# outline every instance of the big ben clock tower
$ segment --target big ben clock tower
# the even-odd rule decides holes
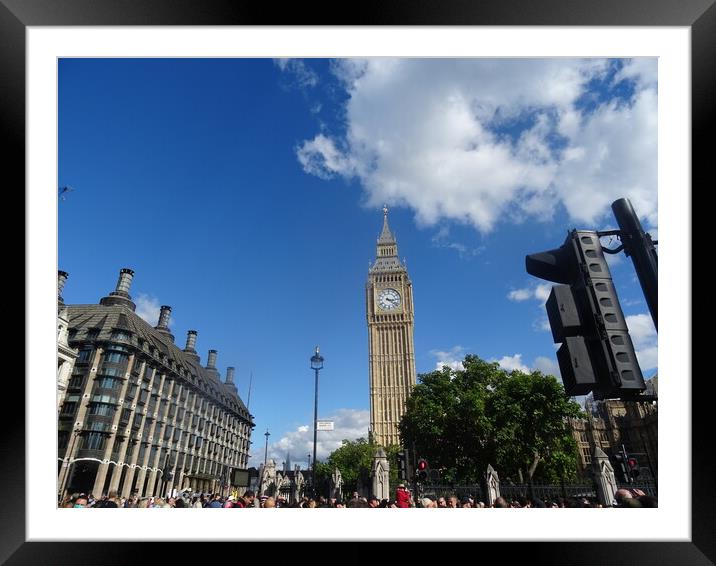
[[[416,381],[413,333],[414,316],[412,286],[406,268],[398,258],[397,243],[388,225],[388,208],[383,207],[384,219],[382,232],[377,242],[376,261],[370,266],[366,288],[366,307],[369,336],[369,366],[371,434],[374,441],[383,446],[400,445],[398,424],[405,411],[406,402]]]

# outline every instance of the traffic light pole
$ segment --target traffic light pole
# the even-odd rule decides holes
[[[631,257],[656,329],[658,329],[657,319],[658,315],[658,259],[654,244],[649,234],[644,232],[640,222],[629,200],[622,198],[612,203],[612,209],[620,228],[620,237],[627,257]]]
[[[622,443],[621,448],[621,455],[622,455],[626,473],[625,474],[625,479],[627,483],[633,483],[634,481],[628,463],[628,455],[626,451],[625,447]]]

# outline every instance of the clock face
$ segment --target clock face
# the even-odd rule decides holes
[[[381,309],[386,310],[391,310],[395,309],[399,307],[401,303],[401,298],[399,293],[393,289],[390,288],[381,290],[378,296],[378,303]]]

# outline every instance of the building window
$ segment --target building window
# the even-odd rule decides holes
[[[126,363],[129,358],[127,354],[120,352],[113,351],[109,351],[105,353],[104,361],[110,363]]]
[[[62,430],[58,432],[58,449],[64,449],[67,447],[70,435],[70,431]]]
[[[90,348],[84,348],[79,351],[79,356],[78,354],[77,362],[81,363],[85,363],[90,361],[91,355],[94,349]]]
[[[133,400],[136,395],[137,390],[138,386],[135,384],[130,384],[127,389],[125,397],[128,400]]]
[[[110,337],[114,340],[125,341],[130,341],[131,335],[127,332],[119,330],[115,330]]]
[[[100,432],[91,432],[84,436],[84,441],[82,447],[83,449],[94,450],[103,450],[106,442],[106,437],[104,433]]]
[[[104,395],[96,394],[91,397],[91,402],[98,403],[107,403],[116,404],[117,402],[116,397],[109,395]]]
[[[124,408],[122,411],[120,419],[120,423],[128,423],[131,416],[132,410],[131,408]]]
[[[96,386],[98,388],[115,390],[120,388],[122,382],[118,379],[111,377],[101,375],[97,377]]]
[[[591,461],[591,456],[589,448],[582,448],[582,453],[585,464],[590,464],[592,460]]]
[[[99,374],[106,375],[115,377],[119,377],[123,378],[125,374],[124,369],[118,367],[108,366],[104,366],[100,369]]]
[[[92,415],[105,416],[109,416],[113,414],[113,410],[114,406],[109,404],[101,403],[91,403],[89,409],[89,414]]]
[[[79,374],[77,375],[73,375],[69,381],[68,386],[70,388],[81,388],[83,384],[84,380],[84,374]]]
[[[141,425],[143,416],[141,414],[137,413],[134,418],[133,424],[133,428],[138,429]]]
[[[143,380],[148,381],[150,381],[152,377],[153,372],[153,368],[151,366],[147,365],[146,364],[144,372],[143,379]]]
[[[77,408],[77,401],[72,401],[66,400],[63,404],[61,414],[65,416],[74,414]]]

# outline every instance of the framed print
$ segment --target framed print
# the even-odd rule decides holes
[[[24,415],[9,419],[2,470],[7,492],[0,557],[9,564],[60,562],[133,560],[143,541],[198,543],[204,551],[210,542],[491,542],[500,551],[541,563],[608,562],[709,564],[715,560],[713,474],[707,449],[714,443],[701,382],[691,376],[691,188],[709,183],[704,138],[715,98],[716,8],[711,0],[652,3],[537,2],[439,3],[363,5],[347,18],[305,7],[274,13],[256,6],[219,1],[197,4],[0,0],[2,116],[10,144],[6,164],[26,191],[27,331]],[[616,196],[599,194],[610,173],[613,183],[657,185],[662,206],[657,219],[656,199],[634,200],[650,210],[649,229],[662,231],[662,352],[657,356],[656,330],[649,326],[635,349],[650,352],[654,373],[662,365],[662,413],[658,441],[662,455],[643,469],[660,489],[657,509],[588,509],[543,510],[475,511],[438,522],[419,510],[380,512],[285,509],[252,515],[204,514],[194,522],[136,509],[68,511],[57,506],[70,491],[150,495],[164,499],[221,493],[221,505],[238,500],[230,485],[250,488],[268,481],[291,502],[300,481],[316,489],[317,461],[315,436],[341,443],[344,429],[370,424],[369,441],[392,446],[399,417],[385,397],[411,371],[388,366],[393,357],[419,358],[418,374],[465,370],[471,346],[412,340],[413,305],[446,324],[471,315],[497,337],[502,315],[533,298],[545,302],[550,289],[528,281],[525,270],[492,272],[504,304],[492,311],[486,302],[480,319],[466,284],[450,276],[431,292],[416,283],[437,277],[402,242],[421,242],[446,258],[480,262],[490,272],[489,244],[522,259],[530,246],[509,248],[511,238],[530,241],[530,220],[558,214],[582,225],[600,217],[600,230],[616,228],[588,208]],[[56,302],[67,280],[63,238],[99,272],[106,260],[120,270],[116,288],[93,291],[106,312],[82,301],[68,301],[71,316],[85,320],[80,336],[103,347],[71,353],[86,370],[65,376],[78,389],[46,419],[56,390],[42,386],[57,347]],[[186,345],[171,332],[207,315],[212,309],[276,340],[259,358],[291,357],[295,343],[312,340],[298,377],[270,383],[240,361],[220,357],[235,346],[206,344],[202,329],[188,331]],[[484,358],[505,372],[565,372],[564,357],[518,354],[519,331]],[[134,272],[151,271],[179,297],[188,292],[216,300],[176,309],[131,288]],[[596,176],[591,168],[608,129],[625,162],[644,159],[646,181],[625,166]],[[352,412],[331,400],[363,395],[350,389],[351,367],[370,359],[370,371],[370,410]],[[581,117],[564,118],[570,107],[602,115],[563,156],[577,165],[557,174],[549,153],[562,150]],[[365,279],[346,278],[339,251],[378,236]],[[60,229],[62,207],[86,195],[63,175],[70,168],[102,196],[71,217],[72,233]],[[344,311],[337,290],[318,293],[332,265],[342,287],[358,288],[360,328],[346,329],[356,310]],[[468,207],[459,180],[499,170],[499,190],[512,191],[508,200],[486,187]],[[373,234],[352,217],[341,218],[332,183],[384,231]],[[313,415],[312,426],[297,420],[276,429],[258,413],[269,405]],[[484,62],[483,76],[501,87],[481,91],[484,98],[464,101],[465,89],[482,87],[463,78],[474,61]],[[230,468],[217,467],[208,451],[220,452],[233,434],[246,443]],[[331,340],[342,333],[362,339],[369,337],[358,362]],[[203,412],[192,413],[189,438],[177,429],[185,390]],[[533,92],[520,93],[511,78],[520,61],[531,67]],[[229,188],[217,202],[206,186],[244,179],[241,200]],[[444,150],[440,139],[475,152],[469,167]],[[106,332],[104,315],[129,304],[145,322],[121,315]],[[137,439],[138,453],[105,444],[108,437],[122,434]],[[68,427],[58,441],[71,457],[55,459],[58,415],[64,410]],[[447,106],[433,105],[432,83],[451,84]],[[639,330],[651,324],[646,307],[624,314]],[[380,315],[398,334],[388,337],[369,325]],[[627,77],[630,86],[608,89],[598,77]],[[333,474],[331,488],[350,480],[357,491],[379,489]],[[425,483],[441,476],[419,453]],[[623,449],[626,463],[648,460],[644,451]],[[574,202],[566,186],[595,183]],[[276,251],[289,242],[298,250],[306,233],[304,255]],[[544,309],[530,332],[550,330]],[[511,229],[490,240],[493,227],[507,221]],[[326,85],[323,99],[308,94],[318,81]],[[147,234],[125,247],[140,222]],[[69,138],[85,147],[67,159]],[[390,104],[375,105],[366,92],[390,98]],[[137,355],[116,345],[136,338]],[[592,91],[575,94],[576,74]],[[383,169],[375,165],[378,154],[394,156]],[[162,556],[187,546],[160,545]],[[328,310],[335,316],[321,327],[316,321]],[[162,451],[180,438],[191,446]],[[388,473],[376,454],[373,473]],[[229,304],[243,292],[244,311]],[[281,294],[306,311],[287,309]],[[61,482],[47,472],[57,461]],[[398,138],[412,141],[401,154]],[[392,72],[405,82],[381,80]],[[372,381],[387,366],[385,382]],[[500,122],[488,135],[480,127]],[[245,427],[231,428],[234,414]],[[642,121],[627,121],[631,109]]]

